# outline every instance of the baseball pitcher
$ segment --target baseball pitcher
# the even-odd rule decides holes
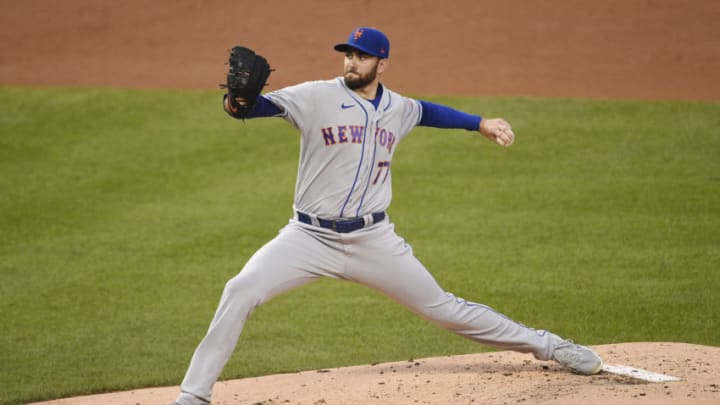
[[[255,253],[240,272],[226,284],[210,327],[194,353],[175,405],[210,404],[214,384],[235,348],[245,322],[255,308],[279,294],[307,284],[323,276],[360,283],[388,296],[417,314],[446,329],[479,343],[497,348],[528,353],[541,360],[553,360],[579,374],[591,375],[600,371],[603,361],[591,350],[544,330],[533,329],[516,322],[487,306],[460,298],[442,289],[433,277],[414,255],[411,246],[396,234],[387,212],[392,196],[392,160],[398,145],[416,126],[474,130],[503,147],[512,146],[515,136],[509,123],[499,118],[489,119],[425,101],[408,98],[392,91],[380,81],[389,66],[390,42],[381,31],[366,26],[352,31],[346,41],[333,47],[344,57],[343,75],[329,80],[307,82],[260,95],[271,70],[266,59],[248,48],[237,46],[231,50],[223,107],[233,118],[281,117],[301,133],[299,164],[291,219],[278,235]]]

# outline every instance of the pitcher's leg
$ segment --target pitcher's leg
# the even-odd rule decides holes
[[[444,291],[438,284],[434,278],[414,256],[411,247],[395,234],[392,225],[387,225],[390,229],[358,244],[356,248],[366,250],[353,255],[359,259],[352,261],[353,265],[349,274],[349,278],[382,292],[423,317],[447,329],[477,342],[498,348],[533,353],[538,359],[547,360],[552,358],[553,344],[552,334],[527,327],[484,305],[464,300]]]
[[[485,305],[467,301],[443,290],[422,264],[413,257],[393,257],[386,270],[393,275],[386,278],[369,277],[363,282],[386,294],[414,312],[448,330],[480,343],[502,349],[533,353],[538,359],[547,360],[552,357],[552,346],[551,335],[545,331],[533,329],[513,320]]]
[[[445,297],[436,297],[437,301],[431,304],[425,304],[415,310],[423,316],[445,328],[474,341],[497,348],[527,353],[531,353],[540,360],[548,360],[552,359],[553,335],[545,330],[537,330],[526,326],[485,305],[465,300],[445,291]]]
[[[429,311],[426,306],[421,309],[416,309],[423,315],[460,335],[484,344],[503,349],[532,353],[538,360],[554,360],[578,374],[591,375],[599,372],[602,367],[602,359],[589,348],[576,344],[570,340],[565,340],[549,331],[532,329],[505,316],[484,305],[470,302],[456,297],[450,293],[446,293],[446,299],[442,300]]]
[[[198,346],[193,356],[189,367],[181,385],[182,392],[209,403],[213,386],[233,352],[246,321],[254,309],[274,295],[305,284],[313,280],[313,276],[298,274],[292,274],[287,267],[280,269],[285,271],[272,271],[263,265],[257,266],[249,261],[242,272],[228,282],[225,287],[216,312],[206,335]],[[277,284],[271,284],[267,281],[277,281]]]
[[[216,312],[206,335],[196,349],[181,386],[182,393],[176,402],[185,405],[192,405],[210,403],[213,386],[233,352],[246,320],[255,308],[278,294],[303,285],[316,279],[323,265],[331,266],[332,251],[323,246],[324,258],[317,259],[318,241],[291,227],[286,227],[276,238],[269,242],[253,255],[240,273],[226,284]],[[308,267],[316,262],[319,268]]]

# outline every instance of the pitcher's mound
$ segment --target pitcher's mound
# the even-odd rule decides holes
[[[720,404],[720,348],[679,343],[627,343],[593,346],[606,364],[625,365],[679,378],[680,381],[654,383],[604,372],[590,377],[574,375],[553,362],[539,362],[530,355],[511,352],[499,352],[409,360],[399,362],[299,372],[220,382],[215,385],[213,404],[243,404],[258,405],[303,404],[313,405],[326,404],[539,404]],[[179,387],[162,387],[57,400],[41,403],[45,405],[158,405],[171,403],[179,391]]]

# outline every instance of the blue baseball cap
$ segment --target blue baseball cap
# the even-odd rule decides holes
[[[334,48],[337,51],[342,52],[346,52],[349,50],[355,49],[376,57],[383,58],[388,58],[389,56],[390,44],[388,39],[384,33],[377,29],[369,27],[360,27],[351,32],[346,43],[337,44]]]

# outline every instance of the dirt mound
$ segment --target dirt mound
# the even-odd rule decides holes
[[[524,403],[571,404],[720,404],[720,348],[677,343],[627,343],[593,346],[607,364],[630,366],[669,376],[679,377],[682,381],[652,382],[603,372],[589,377],[572,374],[552,362],[538,362],[530,355],[511,352],[499,352],[409,360],[400,362],[309,371],[219,382],[215,386],[213,404],[226,405],[329,404],[483,404],[492,405]],[[32,405],[159,405],[171,402],[179,392],[179,387],[163,387],[56,400]]]

